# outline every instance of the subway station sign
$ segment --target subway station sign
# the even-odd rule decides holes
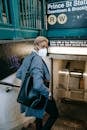
[[[54,2],[54,0],[51,2],[52,1],[48,1],[47,6],[47,15],[48,29],[66,28],[83,28],[87,27],[87,0],[67,0],[61,1],[55,0]]]

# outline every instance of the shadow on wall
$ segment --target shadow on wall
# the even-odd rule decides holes
[[[32,47],[32,43],[33,41],[29,43],[28,40],[27,42],[23,42],[19,43],[21,42],[17,43],[19,42],[15,43],[8,43],[0,44],[0,80],[4,78],[17,71],[17,70],[20,66],[25,56],[29,54],[31,51]]]

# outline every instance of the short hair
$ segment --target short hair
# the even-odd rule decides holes
[[[45,41],[47,44],[48,47],[48,39],[46,37],[42,36],[38,36],[34,41],[34,46],[38,46],[43,42]]]

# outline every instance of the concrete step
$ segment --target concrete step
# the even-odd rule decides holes
[[[73,120],[65,118],[62,118],[58,119],[53,127],[53,129],[51,130],[87,130],[87,123],[85,122]]]

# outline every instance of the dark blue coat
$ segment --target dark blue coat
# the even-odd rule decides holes
[[[32,61],[31,68],[30,66],[31,73],[33,76],[33,88],[37,90],[38,91],[48,99],[49,91],[49,89],[45,86],[44,81],[45,80],[51,81],[50,80],[50,76],[49,71],[46,65],[43,61],[41,57],[35,52],[32,52],[31,54],[26,57],[25,58],[22,64],[18,70],[16,76],[18,78],[22,80],[24,79],[26,71],[27,71],[29,65],[32,58],[33,57],[34,57]],[[21,111],[22,113],[25,112],[25,115],[28,116],[36,116],[34,117],[42,118],[44,114],[46,105],[45,106],[42,110],[39,110],[33,109],[29,107],[27,107],[23,105],[21,105]]]

